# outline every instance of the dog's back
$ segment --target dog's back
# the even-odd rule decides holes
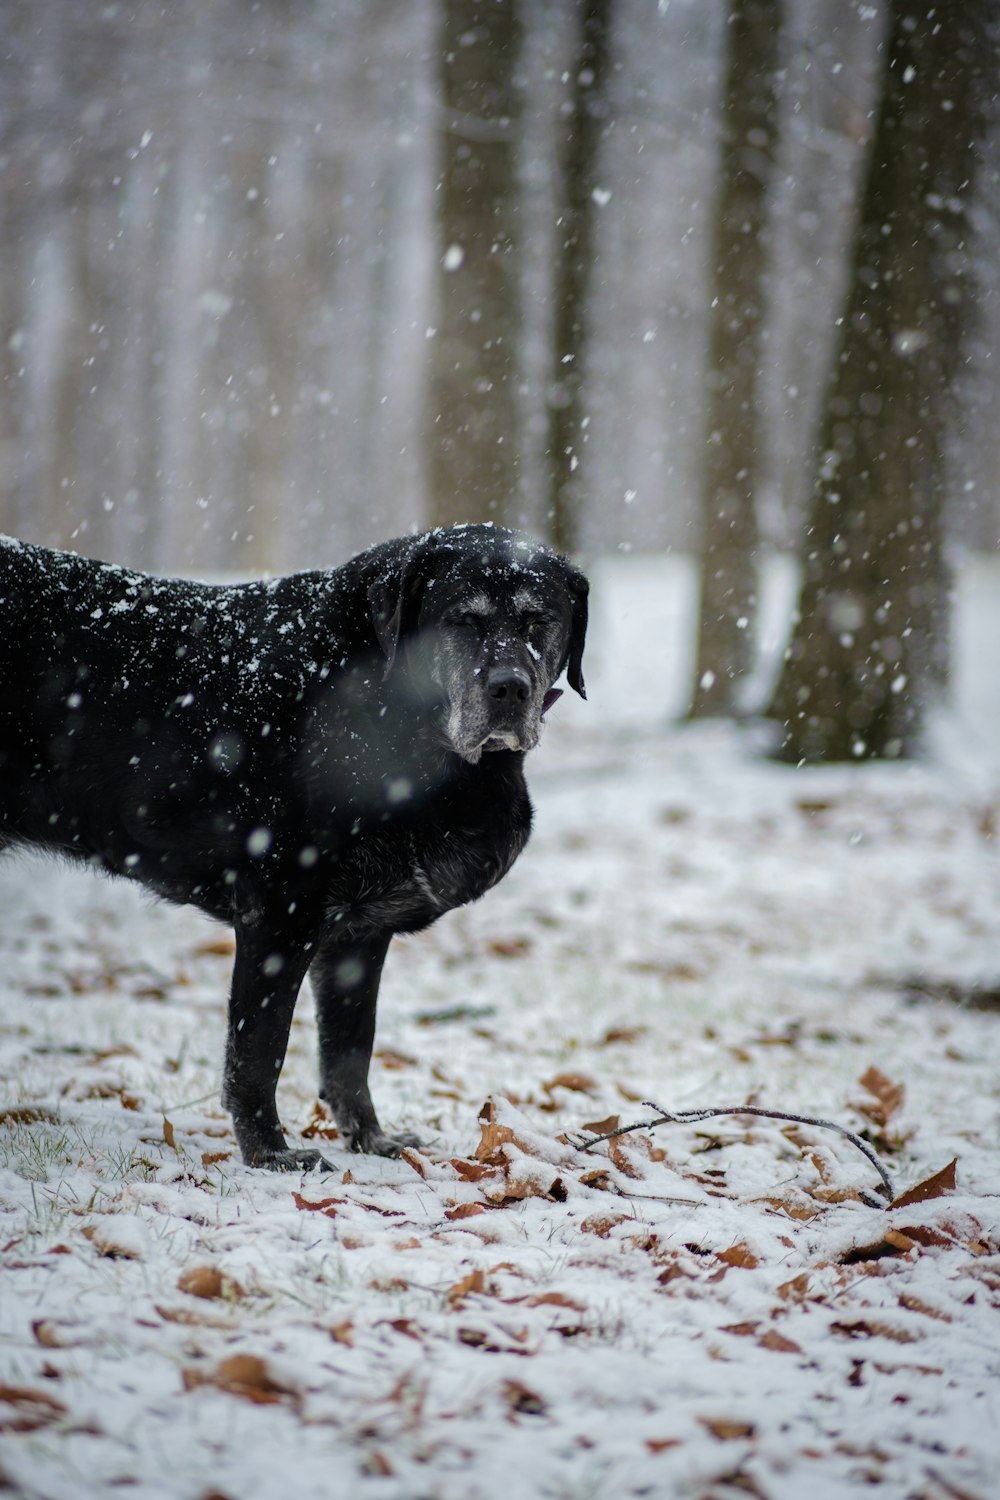
[[[0,674],[0,840],[49,846],[118,874],[142,879],[163,894],[190,900],[191,889],[216,874],[247,832],[239,823],[239,787],[260,751],[265,724],[280,730],[279,710],[301,686],[289,680],[288,662],[302,678],[301,651],[281,650],[281,636],[268,640],[267,583],[224,588],[181,580],[163,580],[49,549],[8,541],[0,547],[0,621],[11,646]]]

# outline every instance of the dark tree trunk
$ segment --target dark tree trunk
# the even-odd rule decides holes
[[[521,36],[517,0],[444,0],[441,80],[443,119],[439,220],[436,332],[431,342],[428,439],[429,505],[432,524],[505,519],[517,498],[517,333],[521,314],[517,268],[517,105],[515,72]]]
[[[557,246],[554,286],[553,370],[549,391],[549,438],[551,539],[560,550],[572,551],[578,536],[581,492],[580,469],[585,438],[582,393],[591,269],[594,257],[595,191],[599,189],[597,170],[600,143],[608,115],[607,96],[612,0],[587,0],[582,9],[569,116],[561,146],[559,166],[561,201],[557,223]]]
[[[952,0],[946,5],[891,0],[881,99],[859,212],[847,298],[822,412],[813,500],[806,530],[805,574],[794,631],[769,713],[783,725],[782,757],[798,762],[906,756],[918,749],[925,709],[948,671],[948,581],[943,541],[950,392],[958,366],[969,285],[968,212],[976,166],[977,107],[982,73],[997,66],[985,29],[989,0]]]
[[[758,535],[755,497],[761,469],[763,421],[758,385],[762,354],[769,187],[774,155],[777,108],[776,92],[782,0],[745,0],[731,7],[727,35],[726,73],[721,111],[721,149],[713,231],[708,328],[706,438],[701,497],[701,584],[697,655],[690,715],[698,717],[731,712],[740,680],[752,665],[757,594],[756,550]]]

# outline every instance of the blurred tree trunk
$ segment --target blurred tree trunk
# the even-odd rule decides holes
[[[782,0],[744,0],[731,6],[728,21],[725,74],[720,121],[721,146],[713,230],[708,328],[706,440],[700,506],[702,518],[700,601],[696,662],[690,716],[697,717],[731,713],[739,684],[753,663],[757,586],[756,551],[758,536],[755,496],[760,475],[763,424],[757,379],[763,352],[769,189],[774,157],[777,109],[776,91]]]
[[[518,446],[516,421],[517,337],[520,310],[517,265],[517,101],[515,76],[521,33],[517,0],[444,0],[441,83],[443,113],[441,178],[439,196],[436,333],[431,341],[428,458],[430,520],[437,526],[472,520],[504,520],[516,503]]]
[[[582,7],[569,114],[559,154],[560,205],[557,222],[557,249],[553,288],[554,317],[552,378],[549,389],[549,439],[551,540],[561,550],[572,551],[577,541],[581,493],[579,473],[584,438],[582,397],[590,274],[594,256],[595,192],[599,191],[598,172],[599,147],[608,116],[607,91],[612,0],[587,0]]]
[[[793,635],[768,715],[783,724],[782,757],[796,762],[910,755],[918,748],[925,708],[948,672],[948,581],[943,534],[951,387],[959,365],[963,319],[969,294],[968,212],[976,163],[977,101],[996,89],[996,53],[986,33],[990,0],[953,0],[946,6],[891,0],[882,93],[856,227],[849,288],[821,417],[818,465],[806,535],[805,575]]]

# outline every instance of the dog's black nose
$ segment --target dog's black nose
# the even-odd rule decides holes
[[[495,667],[490,670],[487,681],[487,688],[490,698],[499,701],[526,701],[530,694],[531,682],[527,672],[518,667]]]

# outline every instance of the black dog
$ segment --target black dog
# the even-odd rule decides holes
[[[316,995],[321,1089],[350,1148],[391,1156],[413,1141],[381,1132],[367,1084],[381,969],[392,934],[423,929],[444,912],[477,898],[504,875],[527,841],[532,813],[521,768],[562,671],[582,696],[587,580],[565,560],[518,532],[473,524],[383,543],[336,569],[229,587],[160,579],[10,540],[0,540],[0,625],[6,645],[0,672],[0,847],[21,842],[53,848],[233,925],[237,939],[222,1094],[245,1162],[275,1168],[327,1167],[317,1152],[286,1147],[274,1101],[296,998],[307,969]]]

